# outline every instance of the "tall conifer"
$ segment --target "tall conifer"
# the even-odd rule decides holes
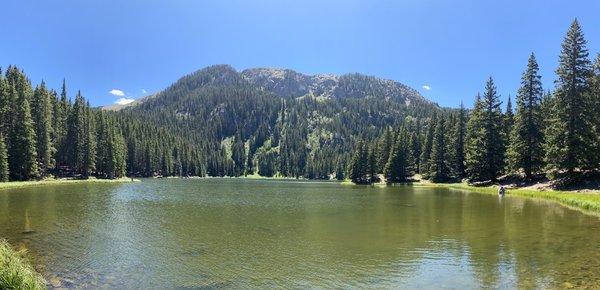
[[[546,132],[546,141],[545,145],[547,169],[553,174],[565,169],[571,176],[576,169],[582,169],[590,167],[594,156],[598,152],[592,152],[591,147],[594,138],[592,130],[592,122],[587,110],[589,105],[584,95],[588,88],[588,79],[591,73],[591,64],[588,58],[589,55],[583,33],[577,19],[572,24],[563,42],[559,62],[559,66],[556,71],[557,77],[552,110]]]
[[[541,105],[543,90],[537,62],[533,53],[529,58],[527,68],[524,72],[521,79],[521,85],[518,91],[517,98],[517,106],[514,126],[510,135],[510,144],[508,150],[509,167],[513,172],[522,169],[528,179],[533,173],[541,170],[543,159],[543,142],[542,125],[543,119]]]

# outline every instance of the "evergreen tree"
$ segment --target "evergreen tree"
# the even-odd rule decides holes
[[[351,166],[350,171],[350,178],[354,183],[359,184],[366,184],[371,182],[367,176],[368,170],[368,150],[366,145],[364,141],[360,140],[357,145],[355,152],[350,165]]]
[[[2,74],[2,70],[0,68],[0,133],[2,133],[6,136],[8,135],[11,129],[11,113],[10,115],[11,110],[12,100],[11,92],[9,89],[9,85],[7,81]]]
[[[448,157],[445,136],[446,131],[445,120],[444,116],[440,116],[437,122],[434,137],[430,161],[428,162],[429,166],[429,178],[434,182],[446,182],[449,178],[449,174]]]
[[[596,137],[593,141],[591,151],[597,153],[592,155],[593,159],[591,160],[592,166],[598,170],[600,166],[600,154],[597,154],[600,150],[600,110],[597,108],[600,108],[600,52],[596,58],[593,68],[592,75],[589,81],[590,88],[587,95],[587,99],[590,105],[588,106],[590,116],[592,116],[593,123],[592,130],[592,135]]]
[[[437,113],[434,113],[430,119],[429,122],[425,140],[420,158],[420,172],[424,177],[428,178],[429,172],[430,167],[428,162],[430,161],[431,153],[433,144],[433,140],[435,132],[435,128],[437,123]]]
[[[47,170],[54,168],[54,157],[55,151],[52,139],[53,132],[52,123],[52,104],[50,92],[46,88],[44,81],[34,90],[33,100],[32,113],[36,129],[37,139],[36,137],[38,162],[40,169],[40,174],[44,176]]]
[[[76,96],[75,101],[69,115],[67,122],[67,136],[65,141],[66,149],[66,157],[67,163],[76,173],[81,174],[85,177],[88,170],[88,160],[86,156],[86,147],[89,145],[87,141],[88,139],[87,131],[88,131],[86,120],[87,112],[85,101],[79,91]]]
[[[585,40],[578,21],[574,20],[563,42],[557,70],[556,90],[554,95],[551,115],[546,132],[546,145],[545,143],[547,168],[552,174],[565,169],[571,176],[576,169],[586,169],[592,165],[593,156],[597,152],[592,152],[593,137],[591,117],[588,113],[589,104],[584,95],[588,88],[588,79],[591,73],[591,69]]]
[[[402,128],[397,135],[395,139],[394,145],[390,153],[390,156],[384,170],[384,174],[387,183],[406,182],[411,174],[409,166],[409,140],[408,131],[404,128]]]
[[[341,181],[345,179],[344,169],[344,165],[343,160],[339,159],[337,163],[335,175],[336,180]]]
[[[514,124],[514,114],[513,112],[511,96],[509,95],[508,97],[506,111],[504,114],[504,123],[503,127],[504,131],[503,140],[508,140]]]
[[[532,53],[528,61],[527,69],[524,72],[521,79],[521,85],[518,91],[517,98],[517,107],[514,125],[510,137],[510,144],[508,149],[509,167],[514,171],[522,169],[528,179],[533,173],[538,171],[542,168],[543,157],[542,110],[541,105],[543,90],[537,62],[533,53]]]
[[[466,110],[462,102],[461,103],[460,108],[458,114],[453,134],[453,149],[451,169],[452,173],[455,177],[462,178],[465,176],[465,147],[464,149],[466,134],[466,129],[467,115]]]
[[[68,153],[66,141],[67,131],[67,120],[69,116],[69,110],[70,106],[67,94],[66,83],[63,79],[61,94],[60,95],[60,99],[55,102],[53,119],[54,123],[54,143],[57,151],[56,158],[55,157],[57,166],[60,165],[66,165]]]
[[[84,110],[85,114],[83,126],[84,126],[84,166],[83,173],[85,177],[89,177],[96,168],[96,152],[97,148],[96,137],[95,119],[90,106],[89,102],[87,102]]]
[[[377,174],[378,172],[377,155],[376,146],[372,146],[369,151],[368,154],[368,174],[370,183],[377,182],[379,178],[378,178]]]
[[[415,172],[420,172],[420,159],[422,144],[421,145],[420,123],[418,119],[417,121],[415,131],[411,133],[409,148],[410,146],[410,152],[411,158]]]
[[[7,146],[6,148],[5,140],[2,133],[0,131],[0,182],[7,182],[9,179],[9,172],[8,155]]]
[[[244,172],[245,165],[246,161],[246,155],[245,144],[242,139],[242,134],[238,131],[233,141],[232,146],[232,157],[234,164],[234,176],[241,176]]]
[[[11,137],[9,152],[9,161],[10,173],[13,180],[30,180],[38,177],[39,169],[37,162],[37,155],[36,136],[33,121],[31,115],[31,111],[26,89],[21,93],[17,103]],[[29,87],[28,91],[31,91]]]
[[[377,161],[378,171],[382,171],[389,158],[390,151],[393,144],[394,138],[393,134],[390,128],[386,126],[383,136],[379,141],[377,146],[378,148],[377,153],[378,151]]]
[[[501,103],[497,94],[495,85],[491,77],[487,81],[483,98],[477,98],[475,106],[468,124],[468,135],[466,155],[467,172],[470,179],[475,181],[490,180],[495,181],[504,166],[504,158],[505,152],[504,143],[502,137],[503,120],[500,108]]]

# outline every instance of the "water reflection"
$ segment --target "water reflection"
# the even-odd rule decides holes
[[[438,287],[469,288],[552,288],[566,285],[591,286],[600,284],[600,253],[596,250],[600,242],[599,219],[549,203],[506,196],[501,199],[480,194],[401,186],[387,188],[343,186],[331,183],[305,183],[219,179],[202,180],[149,180],[135,184],[113,185],[106,184],[54,186],[43,189],[34,188],[0,192],[0,235],[15,243],[23,243],[30,249],[47,278],[60,277],[62,286],[136,288],[217,287],[329,287],[333,288],[402,286],[407,288]],[[36,231],[28,235],[22,233],[25,224]]]

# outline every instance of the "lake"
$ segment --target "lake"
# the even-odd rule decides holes
[[[377,187],[344,185],[332,182],[216,179],[146,179],[141,182],[120,184],[102,183],[50,185],[0,191],[0,236],[16,246],[27,248],[37,268],[49,281],[66,288],[174,288],[178,289],[223,288],[509,288],[599,287],[600,283],[600,219],[550,202],[508,196],[501,199],[495,196],[448,189],[405,186]]]

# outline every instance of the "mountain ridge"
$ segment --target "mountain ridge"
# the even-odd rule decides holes
[[[180,78],[171,85],[159,92],[142,97],[127,105],[114,104],[100,107],[103,109],[116,111],[140,104],[151,98],[157,97],[174,85],[188,82],[198,76],[207,73],[214,76],[214,71],[219,72],[219,76],[185,85],[190,89],[195,89],[208,85],[222,85],[234,82],[240,82],[244,80],[257,87],[283,98],[298,98],[308,96],[318,98],[346,98],[379,97],[402,101],[408,106],[413,101],[427,102],[433,105],[437,104],[421,95],[416,89],[397,81],[359,73],[331,74],[305,74],[291,69],[266,67],[249,68],[239,71],[227,63],[209,66],[195,71]],[[356,88],[355,83],[367,83],[367,85]]]

